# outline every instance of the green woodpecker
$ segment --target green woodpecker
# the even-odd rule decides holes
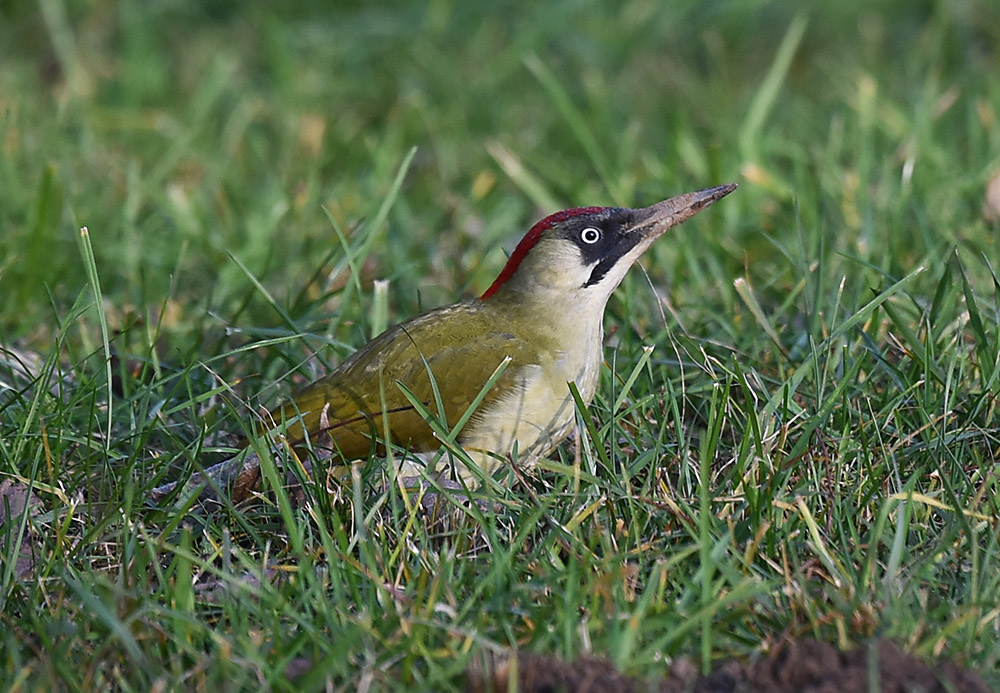
[[[451,428],[461,419],[502,363],[506,365],[457,436],[457,441],[486,475],[509,459],[522,466],[546,455],[572,431],[575,421],[573,400],[568,384],[574,382],[583,401],[589,404],[595,393],[603,360],[603,313],[610,296],[636,260],[660,235],[736,189],[734,183],[674,197],[642,209],[587,207],[558,212],[537,222],[519,242],[500,274],[481,297],[434,309],[389,329],[366,344],[331,373],[299,392],[276,418],[289,422],[285,435],[297,445],[308,436],[315,448],[327,448],[347,460],[363,458],[382,448],[385,412],[392,441],[409,451],[397,468],[404,477],[417,477],[442,444],[402,390],[401,384]],[[439,475],[448,468],[473,486],[480,478],[454,459],[445,469],[425,470]]]

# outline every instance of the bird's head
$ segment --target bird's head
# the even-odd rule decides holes
[[[570,303],[604,304],[637,258],[665,232],[736,189],[736,184],[728,184],[671,198],[648,207],[636,209],[603,207],[588,207],[567,210],[553,214],[536,223],[520,241],[502,271],[480,299],[487,300],[495,296],[507,296],[522,301],[529,297],[549,301],[568,299]]]

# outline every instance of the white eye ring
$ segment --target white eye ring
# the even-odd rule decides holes
[[[587,244],[595,244],[601,239],[602,235],[601,231],[594,227],[586,227],[580,232],[580,237],[583,242]]]

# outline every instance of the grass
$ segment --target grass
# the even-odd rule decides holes
[[[487,653],[515,647],[567,657],[593,651],[638,676],[656,677],[675,656],[710,661],[758,654],[788,637],[816,636],[845,646],[886,635],[923,656],[956,657],[1000,686],[1000,509],[997,498],[1000,285],[997,280],[997,221],[983,216],[983,191],[1000,167],[1000,13],[991,2],[707,3],[505,3],[488,15],[472,3],[401,3],[381,8],[180,3],[152,5],[15,0],[0,7],[0,470],[8,504],[30,488],[35,510],[13,514],[0,545],[0,644],[7,688],[378,689],[460,690],[464,669]],[[580,410],[580,447],[567,444],[536,473],[484,490],[489,510],[455,500],[456,515],[432,524],[396,489],[380,490],[384,471],[372,460],[350,485],[307,483],[305,504],[294,504],[266,464],[263,500],[206,515],[147,501],[151,488],[223,458],[264,407],[320,374],[386,324],[487,287],[524,228],[554,208],[587,204],[646,205],[665,196],[730,181],[741,189],[655,246],[613,297],[606,317],[608,366],[597,400]],[[307,672],[293,685],[288,666]]]

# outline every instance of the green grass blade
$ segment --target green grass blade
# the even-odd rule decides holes
[[[106,451],[110,452],[111,434],[113,428],[114,412],[114,399],[112,371],[112,358],[107,317],[104,306],[104,297],[102,292],[94,253],[89,231],[86,227],[81,227],[79,239],[85,269],[95,300],[95,309],[100,327],[104,366],[107,403],[106,430],[104,439]]]

